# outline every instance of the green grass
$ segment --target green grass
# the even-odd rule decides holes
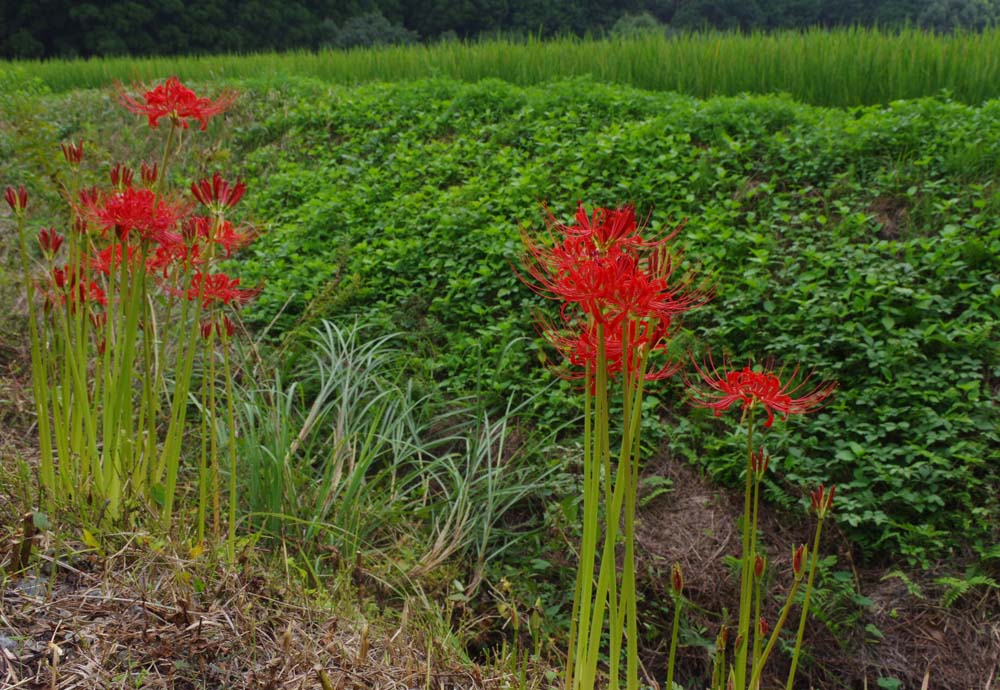
[[[977,33],[938,35],[913,29],[891,32],[862,28],[741,34],[697,32],[666,38],[655,35],[625,40],[564,39],[515,41],[505,40],[334,51],[215,56],[32,61],[0,64],[0,92],[13,71],[38,79],[54,91],[103,87],[114,81],[149,80],[175,75],[184,80],[227,80],[257,77],[281,81],[288,76],[309,76],[340,84],[409,80],[440,76],[470,81],[493,77],[521,85],[534,85],[557,78],[590,75],[594,80],[660,91],[676,91],[702,98],[743,93],[789,92],[796,99],[816,105],[846,107],[933,95],[946,90],[957,100],[973,104],[1000,95],[1000,28]]]

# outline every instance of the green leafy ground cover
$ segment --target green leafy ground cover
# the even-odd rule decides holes
[[[525,89],[497,81],[466,84],[444,80],[336,89],[305,81],[263,101],[259,122],[237,137],[252,179],[254,214],[269,226],[242,264],[267,285],[250,316],[260,327],[276,319],[276,333],[305,328],[319,318],[365,315],[387,331],[406,332],[415,373],[452,395],[478,391],[494,402],[539,391],[549,376],[538,366],[545,353],[532,322],[541,302],[514,277],[519,225],[540,225],[545,201],[558,217],[569,218],[578,199],[603,206],[631,200],[657,227],[689,219],[679,239],[690,263],[716,276],[717,298],[690,316],[683,344],[696,351],[801,363],[841,383],[834,403],[809,425],[770,435],[778,479],[770,486],[772,499],[791,505],[815,481],[837,482],[840,522],[868,555],[895,553],[919,562],[973,549],[985,558],[997,558],[997,333],[1000,261],[999,194],[995,177],[1000,154],[1000,101],[973,107],[937,98],[846,111],[803,106],[783,97],[746,96],[706,100],[603,85],[584,79]],[[710,417],[682,404],[683,389],[675,384],[659,391],[660,435],[672,452],[703,464],[727,482],[738,478],[736,441],[721,435]],[[535,421],[551,425],[576,408],[570,387],[540,397]]]

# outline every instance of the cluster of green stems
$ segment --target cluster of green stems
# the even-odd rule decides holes
[[[626,690],[637,690],[639,673],[635,557],[635,523],[642,402],[649,353],[645,347],[637,347],[631,368],[621,379],[621,430],[616,463],[612,462],[611,414],[612,386],[608,376],[603,325],[598,324],[596,367],[587,366],[585,373],[584,457],[583,476],[583,534],[574,600],[565,681],[567,690],[589,690],[595,686],[607,614],[609,672],[608,688],[621,688],[621,655],[623,642],[626,648],[625,685]],[[624,558],[619,569],[615,549],[622,537],[624,541]],[[628,352],[628,328],[623,326],[623,352]],[[595,566],[598,572],[596,588],[594,582]]]
[[[198,475],[197,535],[200,541],[206,536],[206,503],[213,502],[213,534],[220,535],[220,495],[218,440],[221,423],[216,396],[216,329],[221,343],[230,484],[227,547],[230,558],[235,556],[236,490],[235,486],[236,438],[229,331],[225,328],[211,329],[205,338],[201,331],[205,281],[200,281],[197,295],[186,294],[194,271],[190,261],[174,263],[166,280],[173,288],[157,292],[145,268],[152,248],[148,237],[129,242],[130,227],[108,232],[111,269],[101,286],[108,302],[104,307],[74,292],[87,287],[95,272],[91,264],[98,251],[96,233],[76,202],[80,184],[79,163],[71,161],[71,175],[65,187],[70,209],[65,288],[61,296],[48,287],[56,267],[54,251],[43,251],[43,278],[36,283],[35,261],[29,250],[25,208],[15,209],[22,276],[28,303],[33,395],[38,422],[40,456],[39,473],[43,504],[50,512],[58,508],[90,509],[96,524],[105,519],[118,524],[156,523],[167,532],[172,528],[194,365],[199,348],[204,347],[200,406],[202,410],[202,460]],[[164,187],[169,164],[177,146],[179,124],[171,121],[154,185],[155,203],[166,203]],[[222,213],[214,214],[212,233],[222,227]],[[213,242],[208,243],[205,267],[213,262]],[[212,304],[209,322],[220,323],[221,316]],[[44,309],[37,304],[44,295]]]

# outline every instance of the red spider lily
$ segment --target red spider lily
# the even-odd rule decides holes
[[[786,382],[782,383],[780,377],[768,366],[762,371],[753,371],[749,365],[740,370],[728,370],[725,362],[722,372],[718,371],[710,359],[707,367],[701,368],[695,362],[695,367],[703,383],[708,386],[708,390],[698,389],[692,386],[693,402],[696,406],[711,408],[718,417],[733,404],[739,402],[744,410],[758,404],[764,407],[768,415],[764,427],[769,427],[773,424],[775,412],[781,413],[786,420],[790,414],[805,414],[818,408],[825,399],[831,395],[836,387],[835,382],[823,382],[804,392],[799,398],[792,397],[805,389],[810,376],[793,385],[799,370],[796,368]]]
[[[158,163],[147,164],[144,160],[141,165],[140,175],[143,183],[146,187],[152,187],[156,182],[158,178]]]
[[[121,163],[116,163],[110,171],[110,179],[113,187],[120,190],[127,188],[132,186],[134,171],[130,168]]]
[[[38,238],[38,242],[41,249],[45,254],[52,255],[56,253],[63,243],[65,238],[58,234],[55,228],[44,228],[39,231]]]
[[[190,218],[184,223],[183,236],[189,243],[196,239],[217,244],[223,249],[227,258],[235,251],[250,243],[257,236],[253,228],[246,228],[242,231],[236,229],[231,222],[203,216],[195,216]]]
[[[179,241],[157,246],[153,255],[147,259],[146,270],[151,274],[160,273],[164,279],[168,279],[170,270],[175,267],[182,269],[202,264],[199,245],[189,245],[183,241]]]
[[[76,144],[70,142],[61,144],[61,148],[66,162],[71,166],[77,166],[81,163],[83,154],[83,142],[81,141]]]
[[[669,341],[671,324],[661,321],[628,321],[628,350],[623,353],[622,340],[623,330],[620,326],[604,328],[604,353],[608,378],[613,379],[624,370],[631,377],[636,375],[640,356],[651,357],[654,353],[666,351]],[[600,329],[595,322],[583,327],[558,329],[550,325],[543,329],[544,335],[556,348],[571,366],[595,372],[598,362]],[[680,368],[680,363],[669,359],[660,366],[647,368],[643,377],[646,381],[662,380],[675,374]],[[576,370],[556,369],[557,375],[570,380],[578,380],[584,377],[583,371]]]
[[[211,179],[203,179],[191,184],[191,192],[199,202],[217,214],[221,213],[227,208],[231,208],[237,204],[246,192],[246,184],[238,178],[235,183],[231,183],[223,178],[218,173],[214,173]]]
[[[115,244],[102,250],[94,257],[90,260],[90,265],[93,270],[106,276],[109,276],[112,270],[116,271],[121,266],[123,254],[126,258],[128,269],[131,270],[134,265],[135,257],[135,250],[133,246],[126,246],[123,250],[123,245],[119,244]]]
[[[119,101],[128,111],[148,117],[150,127],[156,128],[160,119],[166,117],[173,123],[186,129],[189,125],[188,119],[200,121],[200,130],[206,130],[208,119],[229,109],[235,100],[237,94],[227,91],[213,101],[207,98],[198,96],[175,77],[170,77],[166,82],[144,92],[141,100],[126,93],[120,84],[116,85]]]
[[[167,244],[177,240],[178,236],[170,231],[185,214],[186,208],[182,204],[159,199],[152,190],[128,188],[102,197],[98,195],[96,199],[88,195],[86,213],[105,230],[114,229],[122,240],[126,242],[128,234],[135,231],[143,240]]]
[[[233,303],[242,303],[250,300],[259,293],[260,289],[240,289],[240,278],[230,278],[225,273],[211,274],[204,274],[198,271],[192,278],[190,286],[186,292],[187,299],[192,301],[201,298],[203,308],[208,308],[214,303],[226,305]]]
[[[26,208],[28,196],[24,185],[20,185],[17,189],[11,186],[6,187],[4,196],[6,201],[14,213],[18,215],[24,212]]]
[[[545,297],[577,304],[594,319],[611,322],[623,316],[638,318],[668,318],[708,301],[707,291],[693,288],[691,275],[671,282],[679,258],[672,255],[666,244],[680,229],[680,225],[666,236],[655,241],[646,241],[640,236],[632,207],[613,210],[598,208],[589,218],[581,205],[577,212],[577,225],[561,225],[550,215],[547,223],[550,234],[554,230],[564,237],[554,244],[541,242],[522,232],[522,263],[530,280],[524,280],[532,289]]]

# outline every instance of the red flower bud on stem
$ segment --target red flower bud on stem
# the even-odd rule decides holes
[[[208,178],[192,183],[191,188],[192,193],[199,202],[217,214],[236,205],[246,192],[246,184],[238,178],[234,184],[224,179],[218,173],[214,173],[212,178]]]
[[[769,630],[769,626],[767,621],[762,615],[758,622],[758,632],[761,637],[766,637]]]
[[[25,186],[21,185],[15,190],[13,186],[8,186],[5,191],[5,199],[15,215],[21,215],[26,208],[27,202],[27,194]]]
[[[755,578],[760,579],[763,574],[765,566],[765,559],[759,555],[756,555],[755,558],[754,568],[754,572]]]
[[[683,574],[679,563],[675,563],[672,568],[671,575],[671,581],[673,592],[675,596],[681,596],[683,589]]]
[[[38,242],[41,249],[44,253],[50,256],[55,254],[59,249],[63,243],[64,237],[59,235],[54,228],[42,229],[38,232]]]
[[[61,147],[65,160],[70,166],[75,167],[81,163],[83,154],[83,143],[81,139],[80,143],[74,144],[72,142],[62,143]]]
[[[751,455],[751,468],[759,480],[765,473],[769,465],[770,457],[765,448],[761,448],[759,451],[755,452]]]
[[[121,163],[117,163],[110,171],[110,179],[113,186],[120,190],[132,186],[134,171]]]
[[[144,160],[141,165],[140,174],[143,184],[147,187],[152,187],[156,182],[158,178],[158,163],[147,164]]]
[[[832,506],[832,503],[836,489],[836,485],[832,485],[827,492],[822,482],[811,494],[811,505],[813,510],[821,520],[825,518]]]
[[[793,557],[792,561],[793,569],[793,573],[796,580],[801,579],[804,573],[804,564],[807,553],[805,544],[803,544],[798,547],[793,549]]]

